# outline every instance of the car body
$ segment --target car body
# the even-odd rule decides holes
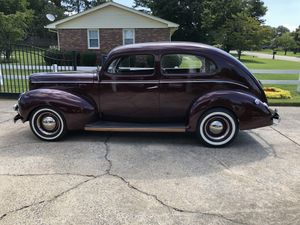
[[[245,130],[272,125],[274,119],[279,119],[278,113],[267,106],[267,99],[261,85],[243,64],[227,53],[214,47],[197,43],[175,42],[167,43],[148,43],[128,45],[115,48],[108,55],[106,60],[101,69],[95,73],[75,72],[43,73],[37,73],[30,76],[30,90],[21,95],[15,108],[19,112],[14,120],[30,121],[31,129],[36,136],[44,140],[57,140],[63,136],[67,130],[112,131],[174,132],[195,132],[203,143],[210,146],[223,146],[231,142],[240,130]]]

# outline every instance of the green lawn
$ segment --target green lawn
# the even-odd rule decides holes
[[[263,49],[265,50],[257,51],[255,52],[269,54],[273,55],[273,50],[269,49]],[[293,52],[289,51],[288,51],[286,56],[289,56],[300,57],[300,52],[299,52],[295,54]],[[281,50],[277,50],[277,54],[275,55],[280,55],[284,56],[285,54],[285,52]]]
[[[246,65],[249,69],[257,69],[284,70],[300,70],[300,62],[297,62],[280,60],[264,59],[251,56],[245,56],[244,54],[241,58],[241,62]]]
[[[1,85],[0,88],[0,92],[9,93],[20,93],[24,92],[28,90],[28,80],[26,79],[18,79],[14,80],[4,79],[4,85]]]
[[[298,80],[299,78],[299,74],[254,74],[255,77],[259,80]]]
[[[33,65],[46,65],[44,59],[44,51],[42,50],[35,50],[33,51],[29,48],[25,48],[27,49],[19,50],[18,49],[13,51],[10,58],[12,64]],[[3,58],[1,62],[6,63]]]
[[[18,63],[22,64],[23,65],[45,65],[44,56],[44,51],[38,51],[36,50],[32,51],[28,50],[28,52],[26,52],[19,50],[17,50],[13,52],[12,57],[18,61]]]

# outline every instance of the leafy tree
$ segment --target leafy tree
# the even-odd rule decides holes
[[[263,25],[262,28],[262,37],[263,37],[262,41],[261,46],[265,48],[273,48],[273,43],[276,37],[276,28],[269,26]]]
[[[225,50],[236,49],[238,52],[238,58],[241,59],[241,54],[243,50],[247,50],[257,48],[261,42],[263,38],[262,28],[259,22],[255,18],[251,17],[246,13],[239,13],[231,18],[231,19],[226,21],[220,30],[220,34],[218,42],[222,44]]]
[[[280,36],[275,39],[275,44],[278,48],[282,48],[284,51],[286,56],[288,50],[291,50],[296,48],[297,47],[297,43],[296,42],[293,38],[291,34],[286,32],[287,33],[284,33]]]
[[[65,7],[65,9],[69,12],[76,12],[78,13],[84,11],[88,9],[106,2],[106,0],[62,0],[60,4],[60,5]]]
[[[27,2],[24,0],[0,0],[1,7],[0,10],[0,53],[4,52],[5,57],[8,62],[12,51],[10,45],[11,44],[21,40],[26,36],[27,32],[28,26],[31,22],[33,15],[32,11],[27,9]]]
[[[290,30],[287,28],[283,26],[278,26],[276,29],[276,36],[281,36],[285,33],[290,33]]]
[[[2,11],[5,15],[14,14],[17,12],[23,12],[27,10],[27,6],[28,6],[27,0],[0,0],[0,6],[1,4],[0,11],[1,13]]]
[[[266,13],[266,8],[261,0],[213,0],[215,1],[207,0],[163,0],[158,1],[150,0],[135,0],[135,7],[145,7],[150,9],[152,14],[179,24],[180,25],[178,29],[172,37],[173,40],[182,40],[199,42],[203,42],[211,44],[215,42],[220,29],[226,21],[232,19],[234,15],[236,15],[241,12],[245,12],[254,18],[261,24],[260,18]]]
[[[33,10],[34,15],[32,23],[30,27],[29,32],[31,36],[48,37],[55,36],[46,29],[43,27],[51,22],[46,18],[46,14],[52,14],[56,16],[56,19],[61,19],[65,17],[64,13],[64,9],[58,6],[52,2],[47,0],[28,0],[29,4],[29,8]]]
[[[260,18],[262,17],[266,14],[267,10],[267,8],[261,0],[247,0],[243,3],[246,5],[245,7],[248,12],[249,12],[251,17],[256,18],[260,23],[264,22],[264,20]]]
[[[297,47],[294,52],[296,55],[297,51],[299,51],[300,45],[300,25],[292,34],[295,41],[297,45]]]

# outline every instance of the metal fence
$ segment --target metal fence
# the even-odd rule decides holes
[[[9,45],[0,51],[0,95],[16,95],[25,91],[28,90],[28,78],[30,74],[38,72],[65,71],[73,71],[77,69],[77,57],[76,52],[63,52],[56,50],[49,50],[27,45]]]
[[[63,52],[55,50],[48,50],[26,45],[10,45],[0,51],[0,95],[5,96],[16,96],[20,93],[24,92],[28,90],[28,78],[32,73],[41,72],[73,71],[77,70],[77,62],[78,58],[76,52]],[[300,70],[251,70],[252,73],[257,74],[269,74],[271,79],[272,74],[299,74],[299,80],[261,80],[262,84],[297,85],[297,91],[300,92]],[[95,71],[95,67],[84,67],[85,70],[91,69]]]

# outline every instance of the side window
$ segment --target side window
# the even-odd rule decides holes
[[[193,55],[187,54],[167,54],[169,55],[164,55],[161,60],[161,68],[163,73],[166,74],[197,74],[201,73],[208,74],[215,72],[217,68],[215,64],[210,60],[204,57],[200,56]]]
[[[152,55],[130,55],[128,56],[124,56],[116,59],[110,64],[108,69],[107,72],[112,74],[119,75],[150,75],[154,73],[155,63],[154,56]]]

